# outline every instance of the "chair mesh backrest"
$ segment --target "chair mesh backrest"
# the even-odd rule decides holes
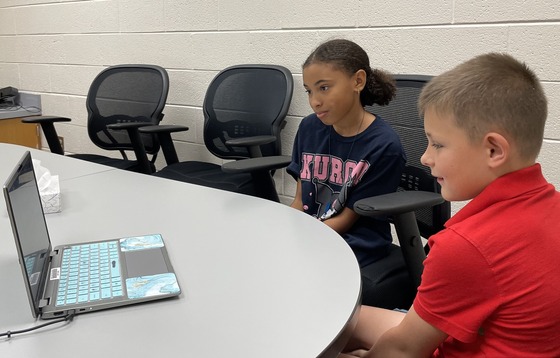
[[[365,109],[382,117],[396,131],[400,138],[407,157],[407,162],[398,191],[411,190],[420,190],[440,193],[440,187],[435,178],[431,176],[429,168],[421,164],[420,159],[426,148],[427,142],[423,124],[423,119],[419,114],[417,105],[419,96],[423,86],[430,80],[431,76],[396,75],[397,91],[395,99],[386,106],[372,106]],[[431,208],[419,210],[415,213],[421,235],[426,238],[442,229],[445,222],[450,216],[450,203],[446,202]]]
[[[205,118],[204,127],[204,138],[205,144],[209,151],[218,157],[225,159],[241,159],[250,157],[246,148],[228,146],[225,142],[230,139],[253,136],[272,135],[277,138],[276,142],[261,146],[262,156],[281,155],[280,131],[284,126],[293,91],[293,79],[290,71],[282,66],[268,65],[238,65],[227,68],[219,73],[209,85],[203,105],[203,110]]]
[[[94,80],[90,88],[86,104],[88,111],[88,132],[91,139],[97,146],[109,150],[131,150],[132,146],[126,131],[117,131],[108,129],[107,125],[116,123],[137,122],[148,122],[154,124],[159,124],[168,94],[169,82],[167,73],[162,67],[151,65],[120,65],[110,67],[102,71]],[[142,139],[148,153],[153,154],[159,150],[159,144],[154,136],[142,134]]]

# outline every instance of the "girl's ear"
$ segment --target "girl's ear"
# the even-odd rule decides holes
[[[498,133],[494,132],[489,132],[484,139],[484,143],[487,153],[487,158],[489,166],[493,168],[497,168],[507,162],[511,155],[511,149],[509,141],[502,135]]]
[[[366,73],[363,69],[359,69],[354,75],[355,85],[355,89],[359,92],[361,92],[364,88],[366,84],[366,77],[367,77]]]

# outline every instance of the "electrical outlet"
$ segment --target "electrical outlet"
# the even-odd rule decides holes
[[[58,136],[58,139],[62,148],[63,153],[64,151],[64,138],[62,136]]]

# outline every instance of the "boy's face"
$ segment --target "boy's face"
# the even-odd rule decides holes
[[[443,115],[429,108],[425,111],[424,125],[428,141],[428,146],[421,159],[422,164],[428,166],[431,170],[431,174],[436,178],[442,189],[441,194],[447,201],[460,201],[472,199],[482,191],[493,179],[487,164],[487,150],[483,143],[471,143],[465,131],[457,126],[452,115]]]

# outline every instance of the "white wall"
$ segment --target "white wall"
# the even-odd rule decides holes
[[[288,155],[299,120],[310,111],[301,82],[301,63],[318,43],[331,37],[343,37],[356,41],[368,51],[373,66],[397,73],[437,74],[477,54],[492,51],[505,51],[528,63],[542,80],[550,102],[544,145],[540,158],[547,178],[560,189],[560,164],[557,159],[560,149],[560,4],[557,0],[512,0],[490,1],[460,0],[389,1],[353,0],[266,1],[262,0],[166,0],[162,1],[128,0],[1,0],[0,5],[0,87],[13,86],[25,91],[42,94],[43,113],[71,117],[73,122],[57,126],[69,152],[100,152],[90,143],[86,133],[85,95],[93,78],[103,67],[123,63],[152,63],[165,67],[169,72],[171,84],[164,122],[188,125],[192,130],[176,137],[181,159],[215,160],[205,149],[202,140],[202,119],[201,105],[207,85],[216,73],[227,66],[240,63],[277,63],[287,67],[294,73],[295,89],[287,126],[283,133],[284,149]],[[295,188],[293,180],[282,171],[277,174],[278,189],[284,202],[289,202]]]

